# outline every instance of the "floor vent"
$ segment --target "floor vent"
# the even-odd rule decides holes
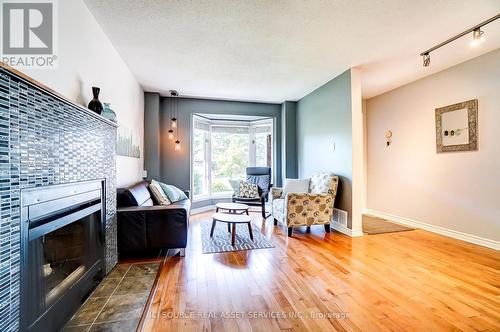
[[[342,210],[334,208],[333,211],[333,222],[343,225],[347,227],[347,223],[348,215],[347,211]]]

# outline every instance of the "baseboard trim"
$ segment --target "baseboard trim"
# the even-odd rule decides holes
[[[331,227],[335,230],[351,237],[356,237],[363,236],[363,234],[362,230],[353,230],[339,223],[333,222],[331,222]]]
[[[500,242],[493,240],[445,228],[425,223],[407,218],[398,216],[383,212],[371,209],[365,209],[364,214],[389,220],[396,223],[417,228],[423,229],[431,232],[450,237],[464,241],[497,250],[500,250]]]

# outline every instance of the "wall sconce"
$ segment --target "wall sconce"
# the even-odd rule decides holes
[[[386,142],[386,146],[389,146],[392,142],[391,137],[392,139],[392,132],[393,131],[389,130],[388,131],[387,130],[385,134]]]

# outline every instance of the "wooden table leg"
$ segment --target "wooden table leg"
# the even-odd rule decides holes
[[[210,237],[213,237],[214,229],[215,229],[216,221],[214,218],[212,224],[211,228]]]
[[[232,243],[233,247],[235,245],[236,229],[236,223],[233,223],[232,230]]]
[[[253,239],[253,233],[251,225],[251,222],[248,223],[249,234],[252,241],[253,241],[254,237]]]

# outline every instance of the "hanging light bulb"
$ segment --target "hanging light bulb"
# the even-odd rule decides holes
[[[423,65],[424,67],[428,67],[430,64],[430,55],[429,53],[425,53],[424,55],[423,53]]]
[[[176,140],[175,143],[175,150],[178,151],[181,149],[180,141],[178,140]]]
[[[168,138],[171,140],[175,139],[174,138],[174,133],[173,129],[169,129],[168,132]]]
[[[177,128],[177,120],[174,116],[171,120],[171,127],[173,128]]]
[[[471,42],[471,46],[475,47],[476,46],[485,41],[485,37],[483,36],[484,32],[480,28],[476,28],[473,32],[473,39]]]

